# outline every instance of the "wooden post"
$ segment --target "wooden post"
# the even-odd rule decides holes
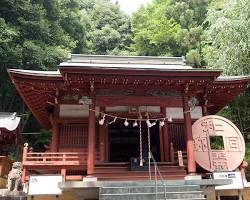
[[[95,154],[95,111],[94,113],[95,107],[94,102],[91,103],[93,104],[89,105],[89,114],[88,131],[88,151],[87,168],[87,175],[92,176],[94,172],[94,168]],[[91,100],[93,101],[93,99]]]
[[[205,91],[203,95],[202,104],[202,114],[203,116],[207,116],[208,114],[208,107],[207,106],[208,102],[207,97],[206,89],[205,87]]]
[[[0,177],[3,176],[3,163],[0,163]]]
[[[163,145],[162,143],[164,150],[164,161],[165,161],[169,162],[170,160],[170,149],[169,134],[167,120],[165,120],[165,124],[162,128],[163,141]],[[166,109],[165,107],[161,107],[161,111],[164,117],[166,117]]]
[[[57,152],[58,150],[58,124],[57,120],[53,119],[52,122],[52,134],[51,143],[51,147],[50,151],[53,152]]]
[[[22,182],[25,183],[27,171],[25,164],[25,162],[27,159],[28,147],[28,143],[25,143],[24,145],[23,152],[23,156],[22,160],[23,164],[22,177]]]
[[[184,122],[184,126],[186,134],[187,152],[188,169],[188,173],[191,174],[195,174],[196,172],[196,166],[194,154],[194,149],[192,133],[192,125],[191,118],[190,109],[188,105],[188,95],[186,94],[184,94],[183,99],[183,104]]]
[[[63,177],[63,181],[66,181],[66,169],[63,165],[63,168],[61,168],[61,176]]]
[[[159,127],[159,135],[160,149],[160,161],[163,162],[164,162],[165,154],[164,148],[163,133],[163,128],[161,127]]]
[[[174,147],[172,141],[170,144],[170,160],[174,165],[175,160],[174,159]]]
[[[207,105],[206,107],[206,105],[202,105],[202,115],[204,116],[208,115]]]
[[[105,145],[106,147],[105,136],[106,132],[105,131],[105,124],[103,125],[99,125],[99,145],[100,157],[100,161],[103,162],[105,161]],[[100,112],[104,112],[104,107],[100,107]],[[100,117],[102,117],[101,115]]]
[[[105,162],[108,162],[109,160],[109,136],[108,127],[105,126],[104,128],[105,134]]]
[[[62,166],[61,170],[61,174],[63,178],[63,181],[66,181],[66,170],[65,166]],[[63,153],[62,162],[64,165],[66,162],[66,155],[67,154]]]

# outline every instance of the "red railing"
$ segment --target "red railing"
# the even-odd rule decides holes
[[[59,173],[63,176],[64,180],[69,179],[75,180],[76,179],[82,179],[83,175],[78,175],[70,176],[72,175],[67,175],[66,171],[75,170],[86,170],[86,169],[88,154],[87,152],[34,152],[30,152],[28,151],[28,147],[26,144],[23,150],[23,159],[22,163],[23,167],[23,174],[22,178],[23,182],[27,181],[28,179],[28,175],[27,175],[29,170],[40,170],[38,169],[53,171],[53,173]],[[95,152],[95,157],[96,163],[99,161],[100,157],[99,152]]]
[[[31,166],[42,165],[46,166],[51,165],[56,166],[60,165],[67,166],[73,165],[71,166],[78,165],[82,165],[87,163],[87,153],[69,152],[65,152],[45,153],[37,153],[31,152],[33,153],[27,153],[25,157],[25,159],[23,159],[23,165],[26,166]]]

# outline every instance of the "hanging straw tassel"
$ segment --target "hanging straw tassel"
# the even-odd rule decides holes
[[[140,119],[139,124],[140,138],[140,166],[143,166],[143,157],[142,152],[143,154],[142,149],[142,132],[141,125],[141,121]]]

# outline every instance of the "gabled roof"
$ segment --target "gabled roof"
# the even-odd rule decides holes
[[[215,114],[238,95],[245,90],[250,82],[250,76],[238,77],[220,77],[221,70],[195,69],[186,65],[182,57],[177,58],[157,57],[132,57],[110,56],[97,56],[75,55],[73,54],[69,62],[59,64],[59,71],[37,71],[29,70],[9,69],[8,71],[18,91],[25,102],[34,115],[44,127],[51,127],[48,114],[48,106],[51,106],[60,95],[64,96],[71,95],[81,95],[89,92],[90,83],[94,81],[96,89],[112,90],[120,92],[123,89],[132,90],[150,91],[155,90],[162,92],[169,92],[177,90],[183,91],[187,84],[192,92],[202,92],[206,87],[208,95],[209,105],[208,109],[211,114]]]
[[[52,78],[58,77],[62,77],[59,70],[55,71],[41,71],[31,70],[15,69],[8,69],[8,72],[12,73],[11,72],[17,73],[21,75],[22,75],[26,76],[24,75],[39,77],[54,77]]]
[[[68,63],[74,63],[103,64],[135,64],[160,65],[171,65],[184,66],[186,65],[184,57],[169,57],[149,56],[125,56],[105,55],[95,55],[75,54],[71,54],[70,59],[69,57]]]

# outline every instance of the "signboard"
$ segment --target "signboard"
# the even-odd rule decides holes
[[[183,167],[184,166],[183,159],[182,151],[177,151],[178,155],[178,158],[179,166]]]
[[[242,172],[238,171],[236,172],[214,172],[213,174],[213,178],[216,179],[232,179],[232,181],[233,183],[228,185],[216,186],[215,189],[218,190],[222,190],[239,189],[243,189],[244,187],[242,178],[241,173]]]
[[[61,194],[61,189],[58,188],[58,183],[61,182],[62,182],[62,176],[58,175],[46,175],[44,176],[30,176],[29,183],[28,195],[57,195]]]

